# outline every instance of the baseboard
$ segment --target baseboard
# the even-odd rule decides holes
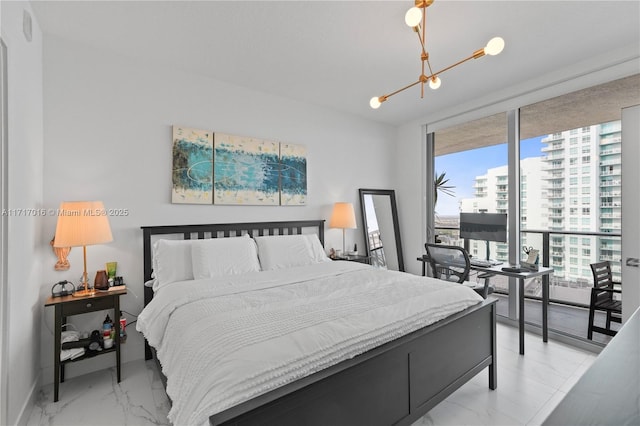
[[[37,396],[37,393],[40,388],[41,376],[41,372],[36,378],[33,383],[29,392],[20,410],[16,420],[13,423],[9,422],[9,424],[26,425],[33,410]]]

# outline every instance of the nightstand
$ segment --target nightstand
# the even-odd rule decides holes
[[[333,258],[332,259],[332,260],[336,260],[349,261],[363,263],[367,264],[371,264],[371,257],[369,256],[354,254],[356,255],[337,256]]]
[[[119,300],[120,296],[127,293],[126,289],[118,289],[104,292],[96,291],[94,295],[83,297],[76,297],[71,295],[59,297],[49,297],[44,306],[55,306],[54,347],[54,402],[57,402],[59,398],[59,384],[64,381],[65,365],[71,362],[75,362],[99,355],[115,352],[116,356],[117,376],[117,382],[121,381],[120,326],[120,304]],[[60,360],[61,346],[61,338],[62,326],[66,323],[69,316],[93,312],[108,309],[113,309],[113,326],[115,330],[114,346],[91,355],[86,354],[77,358],[63,361]],[[97,326],[96,329],[101,330],[101,326]]]

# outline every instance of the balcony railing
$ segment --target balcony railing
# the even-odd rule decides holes
[[[588,308],[592,284],[592,280],[589,265],[585,266],[580,263],[576,265],[569,265],[569,257],[588,258],[590,263],[605,260],[611,261],[614,274],[614,281],[620,281],[621,255],[617,248],[620,247],[621,234],[610,232],[591,232],[556,230],[532,230],[528,229],[521,231],[527,242],[527,246],[540,247],[540,260],[542,265],[551,267],[555,270],[550,278],[550,302],[574,307]],[[525,286],[525,298],[541,300],[541,279],[531,279]],[[459,239],[459,227],[442,227],[436,226],[436,232],[440,235],[447,235],[452,244],[462,245],[463,240]],[[508,281],[502,277],[497,276],[491,278],[491,282],[496,288],[496,293],[503,293],[508,292]],[[580,255],[572,254],[570,248],[578,245]],[[589,256],[582,255],[584,248],[590,248]],[[570,271],[577,268],[579,272],[577,276]],[[618,241],[612,244],[602,241]],[[590,238],[585,246],[585,238]]]

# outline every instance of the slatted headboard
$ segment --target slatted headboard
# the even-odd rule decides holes
[[[172,239],[194,239],[234,237],[246,234],[251,236],[278,235],[290,235],[306,233],[316,233],[324,246],[324,220],[304,220],[302,221],[262,222],[244,223],[210,224],[153,226],[143,226],[143,254],[144,276],[145,282],[152,279],[152,244],[154,239],[158,239],[158,236],[172,236]],[[144,304],[145,306],[153,299],[153,288],[144,286]],[[145,360],[152,357],[149,347],[145,341]]]

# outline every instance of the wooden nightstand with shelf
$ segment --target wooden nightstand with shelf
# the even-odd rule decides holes
[[[54,403],[59,400],[59,384],[64,381],[65,365],[71,362],[75,362],[99,355],[115,352],[116,356],[117,382],[121,381],[121,355],[120,348],[121,344],[120,333],[120,296],[127,293],[126,288],[102,292],[98,290],[91,296],[76,297],[71,295],[59,297],[49,297],[44,306],[55,306],[54,345]],[[113,309],[113,326],[115,330],[114,344],[111,348],[89,355],[85,354],[77,358],[60,361],[62,327],[67,321],[67,317],[82,314],[109,309]],[[101,330],[101,326],[95,328]]]

